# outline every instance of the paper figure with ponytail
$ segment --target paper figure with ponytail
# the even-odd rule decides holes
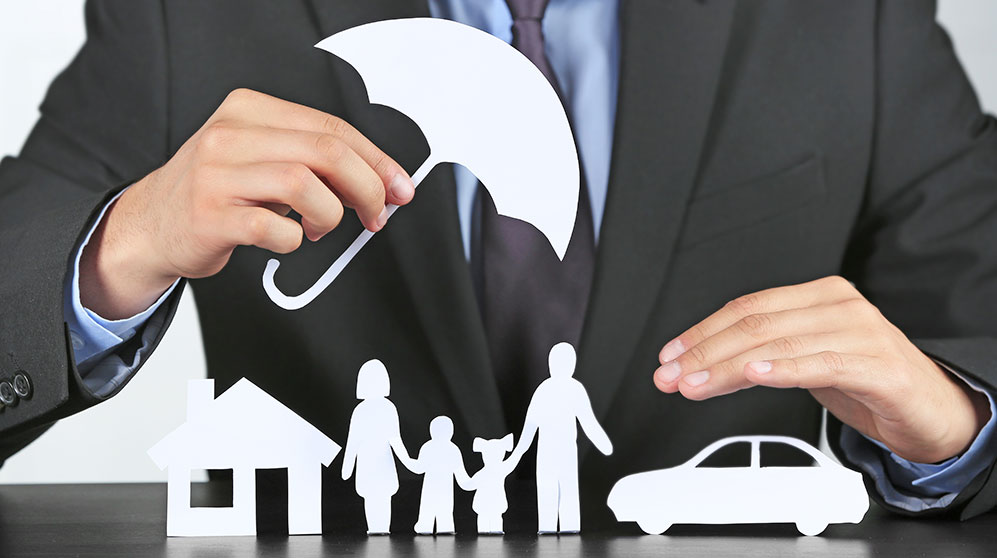
[[[473,442],[473,450],[482,454],[483,467],[471,477],[469,485],[475,492],[471,508],[477,515],[477,526],[479,534],[504,534],[503,515],[508,508],[505,486],[506,477],[517,467],[519,460],[518,456],[505,457],[513,448],[513,437],[511,433],[500,439],[491,439],[475,438]]]

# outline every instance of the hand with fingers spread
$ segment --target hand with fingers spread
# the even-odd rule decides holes
[[[179,277],[198,278],[212,275],[223,269],[236,245],[251,245],[286,254],[300,247],[303,234],[314,242],[339,225],[345,206],[354,208],[366,229],[377,232],[387,221],[386,203],[404,205],[414,197],[414,185],[405,170],[345,121],[326,113],[249,90],[235,90],[165,165],[134,184],[112,205],[82,253],[80,282],[82,304],[108,319],[118,319],[143,311]],[[302,216],[300,223],[286,216],[292,209]]]
[[[701,400],[756,386],[779,388],[805,388],[840,421],[879,441],[907,460],[924,463],[939,462],[966,450],[990,416],[988,400],[926,356],[847,281],[839,277],[830,277],[803,284],[771,289],[739,297],[666,344],[659,354],[661,365],[654,373],[655,386],[667,393],[679,392],[688,399]]]

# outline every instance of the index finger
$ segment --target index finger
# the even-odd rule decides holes
[[[741,296],[727,303],[720,309],[667,343],[659,353],[659,360],[662,365],[674,360],[696,345],[731,326],[749,315],[812,307],[817,305],[838,302],[857,296],[857,292],[847,280],[837,276],[831,276],[796,285],[772,288]]]
[[[388,203],[405,206],[414,197],[414,185],[408,173],[395,161],[345,120],[319,110],[248,89],[237,89],[229,94],[213,118],[240,120],[266,127],[287,129],[319,133],[333,136],[344,142],[372,168],[382,181]]]

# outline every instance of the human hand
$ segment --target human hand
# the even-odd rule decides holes
[[[415,185],[401,167],[345,121],[326,113],[245,89],[233,91],[209,119],[165,165],[133,185],[113,204],[82,254],[80,280],[83,305],[108,319],[121,319],[144,310],[179,277],[196,278],[214,275],[226,265],[236,245],[253,245],[279,253],[289,253],[300,246],[303,234],[315,242],[338,225],[346,207],[354,207],[366,229],[377,232],[387,221],[386,202],[403,205],[412,200]],[[287,217],[292,208],[302,216],[301,224]]]
[[[829,277],[807,283],[766,290],[738,298],[665,345],[659,354],[661,365],[654,373],[655,386],[667,393],[679,392],[688,399],[703,400],[758,385],[779,388],[805,388],[838,419],[871,438],[877,439],[906,460],[932,464],[962,453],[970,445],[990,416],[987,398],[951,376],[917,348],[843,277]]]

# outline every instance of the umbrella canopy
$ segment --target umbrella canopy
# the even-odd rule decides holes
[[[580,185],[578,157],[565,111],[553,87],[534,64],[507,43],[475,28],[444,19],[416,18],[375,22],[346,30],[320,41],[316,46],[342,58],[357,70],[365,84],[370,102],[396,109],[415,122],[427,139],[431,155],[412,176],[416,186],[440,162],[458,163],[468,169],[486,186],[499,214],[529,222],[547,238],[558,257],[564,258],[574,225]],[[295,297],[282,294],[272,282],[279,261],[271,259],[264,274],[264,287],[274,302],[287,309],[302,308],[326,288],[373,234],[366,230],[311,288]]]

